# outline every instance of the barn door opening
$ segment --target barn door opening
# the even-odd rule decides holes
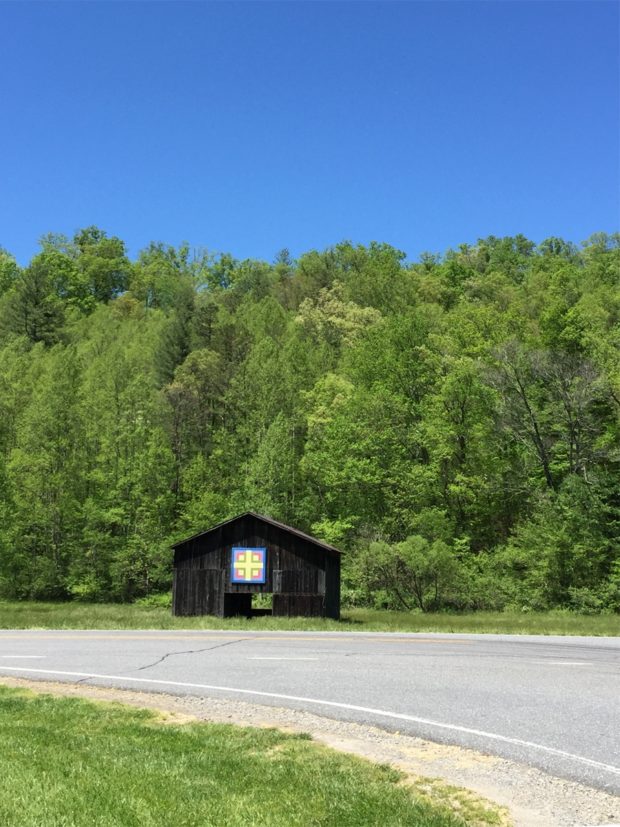
[[[252,593],[251,617],[268,616],[272,614],[273,598],[272,593]]]
[[[252,611],[252,594],[234,593],[224,593],[223,617],[233,617],[238,616],[251,617]]]
[[[272,615],[272,594],[246,593],[233,593],[227,592],[224,595],[223,617],[229,617],[240,616],[249,618],[254,617]]]

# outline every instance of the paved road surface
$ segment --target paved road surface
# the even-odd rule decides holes
[[[524,762],[556,774],[620,794],[620,639],[474,635],[147,631],[0,631],[0,674],[161,692],[237,698],[263,704],[305,709],[331,717],[372,724],[437,741],[465,746]]]

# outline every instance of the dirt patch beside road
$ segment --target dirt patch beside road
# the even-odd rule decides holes
[[[264,706],[234,700],[168,695],[98,687],[89,685],[36,681],[0,676],[0,682],[5,685],[58,695],[78,696],[101,701],[110,701],[167,712],[171,723],[182,723],[195,720],[262,727],[275,727],[283,730],[309,733],[313,738],[335,749],[359,755],[375,762],[392,764],[417,782],[421,778],[437,778],[451,785],[467,788],[509,810],[515,827],[574,827],[620,823],[620,798],[576,783],[553,777],[535,769],[500,758],[457,747],[442,745],[398,733],[387,732],[375,727],[337,721],[302,711]]]

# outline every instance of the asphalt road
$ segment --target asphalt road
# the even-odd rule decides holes
[[[528,764],[620,795],[620,639],[474,635],[149,631],[0,631],[0,673],[33,679],[81,682],[147,691],[236,698],[262,704],[304,709],[330,717],[371,724],[445,743],[461,745]]]

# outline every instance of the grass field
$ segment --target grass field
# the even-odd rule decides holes
[[[305,736],[285,734],[276,730],[240,728],[230,725],[169,723],[160,713],[71,698],[56,698],[0,687],[0,730],[3,738],[0,753],[0,823],[5,827],[119,827],[148,827],[152,825],[210,827],[355,827],[410,825],[417,827],[463,827],[504,823],[500,812],[455,790],[426,785],[439,800],[433,800],[412,786],[402,784],[399,772],[316,745]]]
[[[215,617],[173,618],[168,608],[129,604],[91,604],[75,602],[57,603],[0,601],[0,628],[63,629],[209,629],[337,631],[436,632],[577,635],[620,636],[620,615],[582,615],[559,611],[544,613],[483,612],[464,614],[427,614],[355,609],[344,611],[341,621],[299,618],[292,619],[265,617],[257,617],[251,620],[236,618],[223,620]]]

